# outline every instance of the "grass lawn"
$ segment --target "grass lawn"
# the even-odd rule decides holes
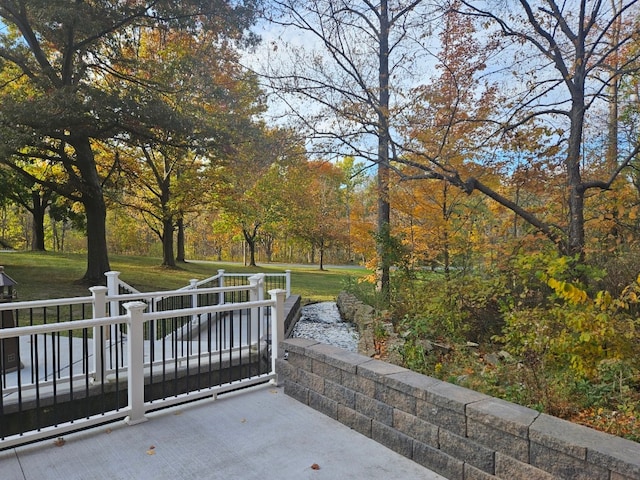
[[[213,262],[189,262],[173,269],[160,266],[161,259],[152,257],[110,256],[111,269],[121,272],[120,278],[134,287],[143,292],[175,289],[189,284],[190,279],[202,280],[216,274],[218,269],[223,269],[229,273],[283,273],[286,268],[292,271],[292,293],[303,296],[303,302],[318,301],[332,301],[348,282],[352,282],[368,273],[365,269],[349,267],[341,268],[332,268],[327,271],[320,271],[317,266],[271,266],[267,264],[254,268],[245,267],[240,264]],[[91,295],[86,286],[78,282],[84,273],[86,266],[86,254],[65,254],[46,252],[0,252],[0,265],[5,266],[5,273],[17,282],[18,300],[31,300],[85,296]]]

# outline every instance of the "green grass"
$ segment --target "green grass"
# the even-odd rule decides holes
[[[245,267],[239,264],[213,262],[209,263],[189,262],[173,269],[160,266],[161,259],[150,257],[110,256],[111,269],[121,272],[120,278],[142,292],[168,290],[188,285],[191,278],[201,280],[216,274],[218,269],[223,269],[229,273],[283,273],[286,268],[292,271],[292,293],[301,295],[304,302],[317,301],[332,301],[347,284],[368,273],[365,269],[333,268],[327,271],[320,271],[317,266],[279,266],[261,265],[256,268]],[[85,296],[91,295],[86,286],[77,281],[83,276],[86,266],[86,256],[82,254],[72,254],[21,252],[0,252],[0,265],[5,266],[5,273],[17,282],[18,300],[31,300]]]

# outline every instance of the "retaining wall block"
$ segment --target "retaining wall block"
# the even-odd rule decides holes
[[[347,372],[342,372],[342,384],[346,387],[357,392],[365,395],[371,397],[375,397],[376,382],[370,379],[354,374]]]
[[[372,419],[369,417],[358,412],[357,411],[342,404],[338,404],[337,413],[337,420],[343,424],[368,437],[371,438],[372,434]]]
[[[518,460],[525,463],[529,463],[529,440],[524,438],[507,433],[502,430],[468,419],[466,431],[466,436],[471,439],[496,451],[509,455]]]
[[[368,396],[356,392],[356,411],[381,423],[391,426],[393,425],[393,407]]]
[[[326,380],[324,386],[324,394],[329,398],[335,401],[352,409],[355,409],[355,397],[356,393],[352,390],[345,387],[344,386],[329,380]]]
[[[433,471],[449,479],[464,479],[464,462],[453,457],[441,451],[430,446],[414,440],[413,460]]]
[[[521,462],[511,457],[507,454],[503,454],[500,452],[496,452],[495,459],[495,463],[496,467],[495,474],[498,478],[505,480],[558,480],[558,478],[551,474],[526,463]]]
[[[372,433],[371,438],[394,451],[408,458],[412,458],[413,452],[413,439],[388,425],[379,422],[374,420],[372,423]]]
[[[276,373],[280,381],[285,378],[286,378],[294,382],[298,382],[298,369],[287,360],[282,359],[278,358],[275,365]]]
[[[416,415],[416,398],[409,394],[400,391],[380,383],[376,383],[374,398],[394,407],[394,408],[402,410],[413,415]]]
[[[288,379],[284,379],[284,393],[304,404],[307,405],[309,404],[309,389],[301,386],[299,383],[295,383]]]
[[[312,359],[305,355],[292,352],[289,352],[285,361],[289,363],[292,366],[299,369],[307,371],[311,371]]]
[[[499,478],[494,475],[490,474],[479,469],[469,464],[465,463],[464,466],[464,480],[498,480]]]
[[[439,446],[442,451],[475,467],[489,474],[493,474],[495,470],[494,454],[494,450],[479,444],[469,439],[452,433],[442,428],[439,433]]]
[[[439,448],[439,442],[438,438],[439,434],[439,427],[433,424],[427,422],[415,416],[398,409],[393,409],[393,427],[399,431],[413,438],[422,443],[426,444],[435,448]]]
[[[298,381],[301,386],[316,392],[320,394],[324,394],[325,386],[325,379],[324,377],[311,372],[305,370],[299,369],[298,372]]]
[[[312,359],[312,366],[311,371],[315,374],[319,375],[329,380],[333,381],[337,383],[342,383],[342,371],[338,368],[334,367],[323,361],[316,359]]]
[[[426,422],[435,425],[453,432],[461,436],[466,436],[467,426],[466,416],[462,413],[453,411],[423,400],[416,400],[416,416]]]
[[[309,406],[333,419],[337,420],[338,415],[337,412],[338,407],[338,403],[332,400],[325,396],[313,391],[309,391]]]
[[[568,480],[594,480],[598,479],[609,480],[609,470],[603,467],[597,466],[571,456],[556,450],[531,442],[530,448],[529,463],[534,466],[546,471],[560,478]]]
[[[540,413],[532,409],[518,405],[499,399],[489,397],[478,402],[470,403],[467,407],[467,432],[466,436],[484,445],[509,455],[524,463],[529,463],[529,428]]]

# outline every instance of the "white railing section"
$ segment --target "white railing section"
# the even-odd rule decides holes
[[[0,372],[0,414],[23,409],[27,404],[44,405],[52,395],[54,403],[76,397],[88,397],[90,389],[97,385],[104,390],[126,381],[127,399],[126,406],[90,415],[77,414],[76,418],[18,433],[6,435],[0,431],[0,450],[17,445],[110,421],[124,419],[130,424],[143,423],[147,411],[244,387],[274,379],[278,345],[284,337],[284,304],[288,290],[279,289],[269,290],[269,299],[264,299],[264,274],[248,276],[249,285],[228,287],[196,288],[188,308],[154,311],[157,299],[184,296],[185,289],[167,292],[108,294],[109,287],[91,287],[92,296],[86,297],[0,304],[0,311],[11,310],[16,314],[38,308],[67,307],[71,313],[73,305],[92,306],[85,318],[34,325],[0,329],[0,354],[10,342],[14,342],[32,372]],[[190,389],[181,393],[149,401],[144,401],[145,383],[157,372],[173,369],[175,377],[179,368],[198,370],[205,364],[211,373],[211,365],[216,363],[219,369],[225,361],[229,366],[246,361],[247,354],[250,362],[258,355],[266,357],[267,372],[253,371],[249,367],[245,376]],[[248,291],[248,302],[198,305],[199,295]],[[163,321],[168,321],[177,328],[160,334],[157,326]],[[107,368],[107,359],[114,354],[118,358],[113,368]],[[118,284],[117,272],[110,272],[111,288]],[[218,328],[221,335],[212,340],[212,328]],[[43,355],[45,357],[44,372],[38,370]],[[119,312],[121,303],[126,311],[125,315],[112,315]],[[46,366],[47,358],[51,358],[51,365]],[[20,342],[31,345],[23,348]],[[176,348],[186,343],[186,348]]]
[[[244,285],[250,285],[250,279],[256,274],[231,273],[227,272],[223,269],[218,269],[217,274],[203,280],[191,279],[189,284],[177,289],[177,291],[191,290],[214,287],[225,287],[225,279],[245,279]],[[139,291],[119,278],[120,272],[116,271],[105,272],[107,280],[107,291],[110,296],[117,296],[121,291],[125,291],[131,294],[141,294]],[[277,279],[281,279],[285,282],[283,286],[286,293],[286,298],[291,297],[291,270],[285,270],[285,273],[276,273],[260,274],[264,276],[265,282],[270,283]],[[223,294],[219,300],[220,305],[225,302],[225,298]],[[160,302],[164,297],[161,296],[153,301],[156,303]],[[281,288],[283,288],[279,286],[270,289]]]

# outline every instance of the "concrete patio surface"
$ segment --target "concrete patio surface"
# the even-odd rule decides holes
[[[118,422],[66,435],[59,440],[50,439],[0,452],[0,480],[93,480],[185,480],[190,479],[283,480],[398,479],[445,480],[440,476],[332,419],[285,395],[282,388],[271,385],[264,385],[220,396],[216,401],[209,399],[150,413],[146,422],[133,426]]]

